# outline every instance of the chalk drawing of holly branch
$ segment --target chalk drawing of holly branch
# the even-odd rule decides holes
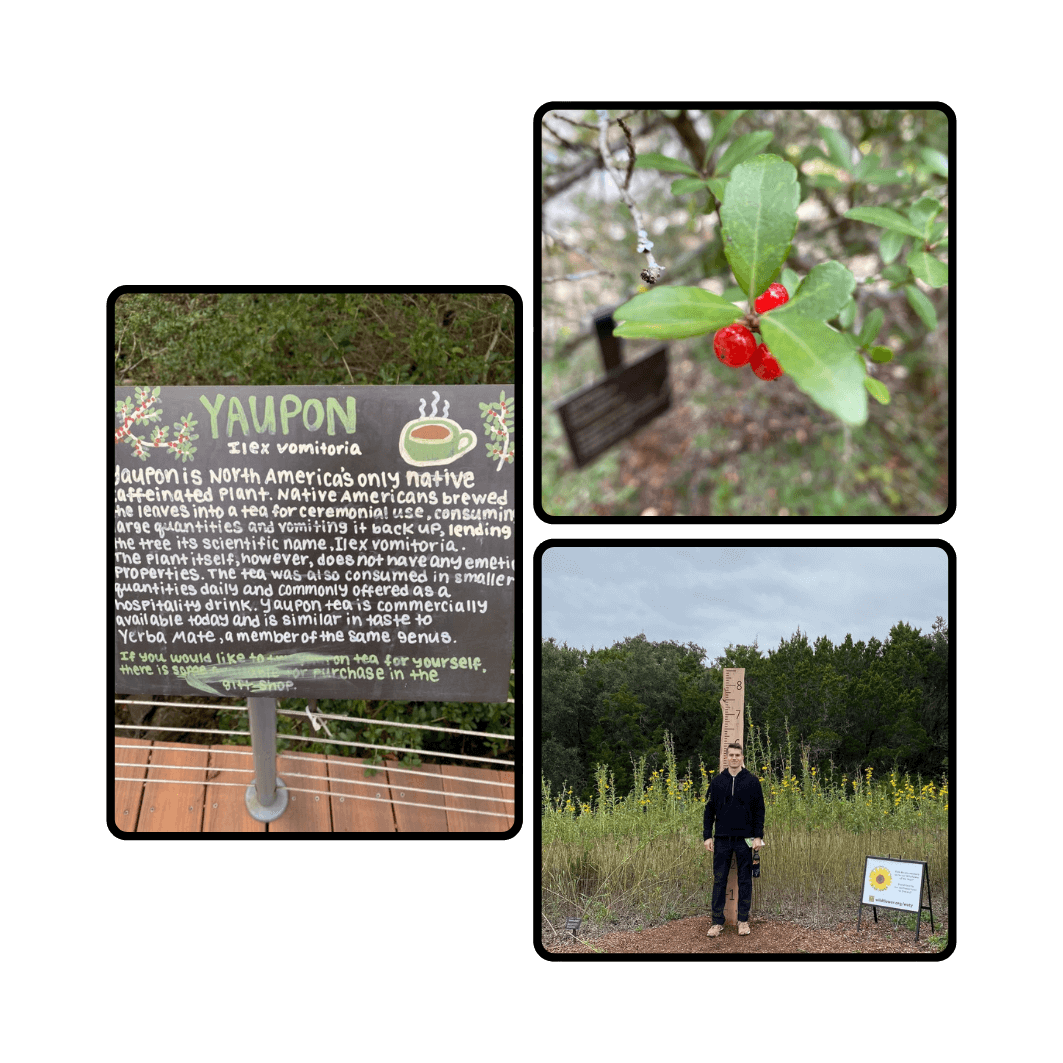
[[[515,452],[512,437],[514,426],[514,412],[516,401],[514,397],[507,399],[503,390],[498,401],[489,404],[479,403],[485,430],[492,440],[486,443],[487,453],[490,458],[499,460],[496,471],[500,471],[505,462],[513,463]]]
[[[115,444],[127,438],[132,446],[134,455],[142,460],[147,461],[146,448],[161,448],[168,449],[183,462],[192,460],[196,449],[190,442],[199,436],[192,429],[198,422],[192,419],[191,413],[173,424],[177,439],[171,440],[167,439],[170,429],[157,424],[147,439],[133,432],[134,425],[148,425],[160,420],[163,411],[158,404],[161,387],[151,389],[137,386],[135,399],[127,398],[116,402],[116,411],[122,418],[122,422],[115,431]]]

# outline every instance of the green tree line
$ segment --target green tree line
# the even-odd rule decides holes
[[[795,753],[802,748],[821,771],[847,772],[850,778],[867,766],[933,776],[947,773],[949,762],[949,639],[947,623],[939,616],[928,634],[899,621],[884,640],[854,641],[850,634],[836,646],[824,635],[812,642],[801,629],[765,654],[756,646],[733,645],[709,665],[703,647],[671,641],[651,642],[642,634],[622,639],[609,648],[585,650],[544,638],[541,648],[541,752],[543,773],[553,792],[566,785],[585,798],[591,794],[596,764],[605,763],[614,773],[617,792],[626,793],[634,783],[633,764],[644,754],[652,759],[663,745],[666,731],[672,738],[679,764],[702,759],[711,772],[718,770],[723,668],[745,668],[746,745],[754,726],[763,745],[770,740],[777,768],[787,756],[787,739]],[[793,771],[800,776],[799,756],[794,755]]]

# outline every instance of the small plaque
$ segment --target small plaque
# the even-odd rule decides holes
[[[576,917],[572,916],[566,918],[565,930],[571,930],[574,934],[579,928],[582,921],[581,917]]]
[[[562,420],[577,466],[582,467],[613,445],[627,437],[669,408],[671,395],[668,373],[667,345],[660,345],[637,360],[613,369],[601,380],[593,383],[567,397],[555,407]]]

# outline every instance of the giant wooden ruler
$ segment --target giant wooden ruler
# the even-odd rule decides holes
[[[720,772],[727,770],[726,753],[727,746],[733,741],[739,741],[745,751],[744,732],[744,668],[723,668],[723,696],[721,701],[723,712],[720,752]],[[732,857],[725,898],[724,918],[727,925],[737,925],[737,869]]]
[[[745,750],[744,733],[744,668],[723,668],[723,695],[722,699],[723,715],[720,750],[720,772],[727,768],[726,755],[727,744],[737,740]]]

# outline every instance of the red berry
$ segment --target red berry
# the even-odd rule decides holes
[[[757,347],[751,359],[751,366],[754,373],[757,377],[766,381],[775,379],[783,374],[783,369],[765,344],[761,343]]]
[[[757,313],[764,313],[788,302],[789,296],[787,290],[781,283],[775,282],[770,285],[767,290],[755,300],[754,308]]]
[[[722,363],[730,367],[741,367],[749,362],[756,349],[756,343],[752,334],[747,328],[741,325],[732,325],[719,330],[714,337],[714,350],[717,357]]]

